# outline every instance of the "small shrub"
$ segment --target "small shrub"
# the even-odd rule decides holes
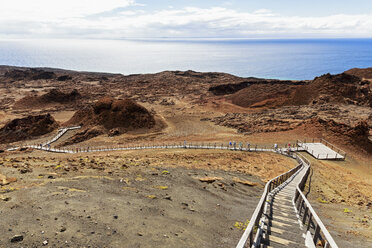
[[[343,212],[346,213],[351,213],[353,211],[347,208],[344,208]]]
[[[329,202],[319,197],[317,200],[319,200],[317,201],[324,204],[328,204]]]
[[[235,228],[240,229],[246,230],[247,226],[248,226],[250,221],[248,220],[247,219],[244,223],[242,222],[236,221],[234,225]]]

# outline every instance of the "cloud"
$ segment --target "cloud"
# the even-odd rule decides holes
[[[12,4],[6,5],[7,11],[0,7],[0,34],[17,37],[23,36],[32,37],[71,38],[103,38],[110,39],[140,37],[146,38],[159,37],[232,37],[238,38],[245,37],[258,38],[263,37],[367,37],[372,35],[372,14],[354,15],[346,15],[342,14],[318,17],[290,16],[278,14],[266,9],[260,9],[253,12],[244,12],[229,8],[216,7],[206,8],[186,7],[181,9],[169,8],[162,10],[145,10],[133,0],[107,0],[103,1],[93,0],[66,0],[57,5],[52,5],[53,0],[36,0],[32,1],[20,0],[12,0]],[[25,5],[10,16],[9,11],[16,8],[16,3]],[[41,10],[35,13],[30,10]],[[20,18],[21,13],[26,13]]]
[[[35,21],[55,21],[68,18],[81,17],[88,15],[110,10],[121,7],[127,7],[136,4],[134,0],[65,0],[61,1],[55,0],[2,0],[0,7],[0,20],[12,20]]]

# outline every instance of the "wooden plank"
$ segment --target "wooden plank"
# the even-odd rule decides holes
[[[297,224],[298,222],[297,217],[296,219],[294,218],[292,219],[284,217],[278,216],[274,216],[273,219],[275,220],[279,220],[288,222]]]
[[[288,227],[292,227],[295,225],[291,224],[285,223],[274,220],[269,221],[271,222],[272,226],[279,227],[285,227],[283,228]]]
[[[268,237],[271,245],[271,241],[272,242],[278,243],[282,245],[292,247],[290,246],[297,245],[301,245],[297,243],[286,239],[281,238],[271,235]]]

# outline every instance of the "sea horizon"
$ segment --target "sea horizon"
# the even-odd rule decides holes
[[[264,38],[256,39],[234,38],[126,38],[124,39],[0,39],[0,64],[4,65],[26,67],[45,67],[69,70],[111,73],[120,73],[125,75],[153,73],[178,70],[182,71],[191,70],[202,72],[222,72],[244,77],[270,78],[292,80],[310,80],[325,73],[337,74],[352,68],[363,68],[372,66],[372,38],[292,38],[274,39]]]

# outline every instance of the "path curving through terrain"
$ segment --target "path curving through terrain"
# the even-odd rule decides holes
[[[77,129],[81,127],[71,127],[60,129],[57,135],[49,141],[40,145],[30,145],[22,146],[22,148],[29,148],[58,153],[76,153],[99,152],[152,149],[217,149],[247,152],[275,152],[292,158],[298,160],[298,165],[289,171],[267,182],[262,196],[253,214],[251,219],[236,248],[253,247],[309,247],[313,248],[318,247],[324,247],[339,248],[302,192],[308,177],[311,165],[307,159],[298,153],[300,151],[309,151],[303,145],[290,148],[275,149],[270,147],[265,147],[247,144],[246,146],[233,144],[193,144],[189,143],[154,145],[145,146],[117,147],[96,148],[86,147],[75,147],[74,149],[62,148],[53,148],[49,145],[56,141],[70,130]],[[7,149],[10,150],[15,150],[21,147]]]

